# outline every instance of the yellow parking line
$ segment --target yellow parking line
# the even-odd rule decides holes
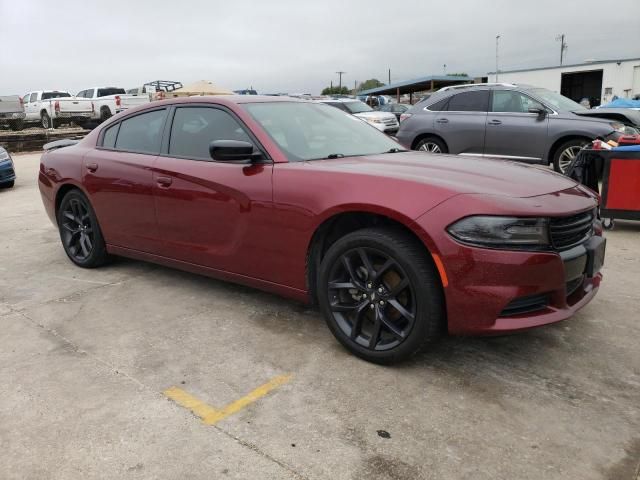
[[[258,387],[245,396],[231,403],[220,410],[214,408],[206,404],[178,387],[172,387],[164,391],[164,395],[180,405],[188,409],[202,419],[203,423],[209,425],[213,425],[225,418],[238,412],[244,408],[260,399],[276,388],[290,381],[291,375],[281,375],[274,378],[268,382]]]

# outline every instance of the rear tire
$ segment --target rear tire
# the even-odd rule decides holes
[[[81,191],[75,189],[68,192],[63,198],[57,213],[57,220],[61,239],[65,252],[71,261],[82,268],[95,268],[103,265],[108,262],[109,258],[104,240],[94,211],[88,199]]]
[[[15,181],[13,180],[8,182],[2,183],[0,183],[0,189],[6,189],[14,187]]]
[[[414,150],[423,151],[430,153],[440,154],[441,153],[448,153],[448,149],[445,143],[441,140],[435,137],[427,137],[420,140],[415,146]]]
[[[51,127],[51,119],[47,112],[42,112],[41,115],[41,124],[43,128],[48,129]]]
[[[109,119],[112,115],[110,109],[107,107],[103,107],[100,112],[100,121],[103,122],[104,122]]]
[[[391,228],[366,228],[349,234],[335,242],[328,250],[320,265],[317,290],[317,296],[321,310],[330,329],[336,338],[347,350],[368,361],[381,364],[391,364],[407,359],[439,336],[445,321],[443,297],[440,280],[424,246],[405,232]]]
[[[564,174],[567,170],[572,161],[582,147],[583,147],[590,142],[585,139],[572,139],[560,145],[554,153],[553,160],[553,166],[555,171]]]

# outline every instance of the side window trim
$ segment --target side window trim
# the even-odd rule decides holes
[[[164,131],[163,139],[159,156],[189,160],[216,163],[231,163],[229,162],[216,162],[215,160],[173,155],[169,155],[169,150],[171,138],[171,133],[176,113],[179,108],[213,108],[224,112],[228,114],[235,120],[245,133],[251,140],[255,149],[261,152],[264,158],[263,163],[272,163],[272,159],[267,151],[243,121],[231,110],[223,105],[218,104],[198,103],[171,105]]]

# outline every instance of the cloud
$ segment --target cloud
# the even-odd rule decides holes
[[[344,85],[374,77],[386,82],[389,67],[394,81],[429,75],[446,71],[483,75],[495,68],[495,35],[500,34],[500,69],[558,64],[559,50],[556,34],[566,33],[569,46],[566,62],[579,63],[586,59],[638,57],[640,4],[637,0],[619,0],[611,13],[603,12],[601,1],[500,0],[491,2],[460,0],[454,2],[333,0],[209,1],[185,0],[181,2],[112,0],[98,3],[78,1],[47,2],[0,0],[3,40],[0,50],[0,94],[24,93],[30,90],[52,88],[75,91],[97,85],[133,87],[155,79],[178,80],[186,83],[204,78],[226,88],[237,89],[252,86],[262,92],[318,92],[332,81],[338,83],[337,70],[345,70]]]

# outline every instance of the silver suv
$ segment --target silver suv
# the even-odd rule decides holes
[[[563,96],[546,89],[526,85],[504,84],[483,84],[451,87],[440,90],[414,106],[402,118],[397,137],[402,144],[411,149],[442,153],[497,157],[539,164],[552,164],[557,171],[563,172],[582,146],[595,138],[616,139],[623,134],[638,132],[633,126],[623,123],[618,116],[602,119],[602,110],[590,110]],[[590,117],[597,114],[600,118]]]

